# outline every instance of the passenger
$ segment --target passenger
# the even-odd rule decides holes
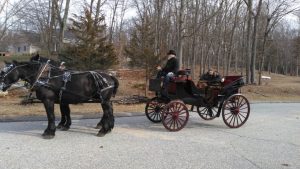
[[[200,77],[200,81],[201,80],[207,81],[207,83],[217,83],[221,82],[221,77],[218,72],[213,70],[214,69],[209,69],[209,71],[205,74],[204,74]]]
[[[207,73],[202,75],[200,78],[200,83],[202,80],[206,84],[201,87],[205,89],[205,98],[209,104],[213,105],[217,104],[217,100],[216,102],[217,97],[215,96],[214,95],[213,90],[215,90],[213,86],[211,85],[216,84],[217,84],[221,82],[221,77],[218,72],[213,70],[214,69],[209,69]]]

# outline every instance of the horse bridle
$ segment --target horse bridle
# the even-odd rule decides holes
[[[2,72],[4,72],[4,73],[3,77],[1,74],[0,79],[1,79],[0,84],[0,89],[1,91],[4,87],[9,86],[15,83],[15,82],[9,84],[5,84],[3,81],[4,78],[14,70],[18,68],[23,67],[29,65],[29,63],[21,65],[17,65],[17,66],[12,63],[11,65],[10,63],[10,65],[3,68]],[[34,76],[35,75],[29,75],[31,76],[27,76],[23,79],[27,79]]]

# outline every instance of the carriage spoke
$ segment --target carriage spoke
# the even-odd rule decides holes
[[[230,125],[233,119],[234,119],[234,115],[230,116],[232,117],[229,123]]]
[[[170,128],[174,129],[175,127],[175,120],[172,120],[172,124],[171,124]]]
[[[228,113],[224,113],[224,115],[227,115],[232,114],[231,111],[226,112]]]
[[[180,112],[179,111],[179,115],[182,115],[187,113],[184,111]]]
[[[246,102],[241,105],[238,107],[242,107],[248,103]]]
[[[148,113],[151,118],[154,114],[157,114],[155,113],[157,112],[153,111]]]
[[[243,107],[241,106],[245,105],[246,101],[244,100],[243,100],[239,103],[239,107]]]
[[[174,120],[174,129],[178,128],[178,125],[177,120]],[[176,126],[175,127],[175,125],[176,125]]]
[[[241,108],[238,110],[244,110],[249,108],[247,107],[243,107],[245,108]]]
[[[232,120],[233,118],[233,126],[235,126],[235,116],[234,114]]]
[[[237,127],[240,123],[241,121],[242,123],[242,121],[238,115],[236,115],[237,123]],[[239,121],[240,119],[240,122]]]
[[[152,107],[150,107],[149,106],[148,111],[152,111],[156,109]]]
[[[233,116],[233,114],[232,114],[228,116],[226,120],[227,122],[229,118]]]
[[[173,120],[172,116],[167,119],[166,117],[165,121],[167,121],[167,125],[169,123],[171,123],[169,122]]]
[[[234,97],[234,101],[235,105],[234,107],[237,107],[239,100],[239,98],[238,97]]]
[[[183,125],[184,124],[180,122],[184,122],[184,119],[183,121],[180,117],[178,120],[178,121],[181,127]]]
[[[166,124],[169,124],[169,127],[170,129],[173,123],[173,120],[169,120],[171,121]]]
[[[161,117],[159,113],[156,113],[156,120],[162,119],[161,118]]]
[[[244,118],[247,118],[245,116],[240,113],[238,114]]]
[[[184,118],[178,118],[178,122],[179,121],[182,123],[180,124],[184,124],[184,122],[188,119]]]
[[[239,120],[240,118],[241,124],[245,118],[243,119],[241,118],[239,114],[238,115]]]

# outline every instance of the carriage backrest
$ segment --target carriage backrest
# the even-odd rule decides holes
[[[240,88],[245,85],[244,81],[243,76],[225,76],[224,78],[223,87],[221,93],[222,94],[226,96],[227,97],[228,97],[239,92],[239,88]]]
[[[229,85],[230,84],[240,79],[242,80],[243,76],[225,76],[224,79],[223,86]]]

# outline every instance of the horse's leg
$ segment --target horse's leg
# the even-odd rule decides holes
[[[96,129],[101,129],[102,127],[102,122],[103,116],[102,118],[97,124],[95,128]]]
[[[58,129],[62,129],[64,125],[66,122],[66,116],[63,104],[60,104],[61,119],[59,123],[56,128]]]
[[[57,127],[58,128],[65,131],[69,129],[71,124],[70,109],[69,104],[60,104],[61,118],[61,120]]]
[[[103,112],[103,116],[100,122],[100,123],[102,127],[98,133],[97,136],[101,137],[108,133],[113,129],[114,125],[114,120],[113,109],[111,101],[106,101],[108,102],[105,102],[101,104],[102,106]]]
[[[56,128],[55,123],[54,106],[54,101],[47,99],[43,101],[45,109],[47,114],[48,122],[48,126],[42,135],[44,139],[50,139],[54,137],[55,136],[55,132]]]

